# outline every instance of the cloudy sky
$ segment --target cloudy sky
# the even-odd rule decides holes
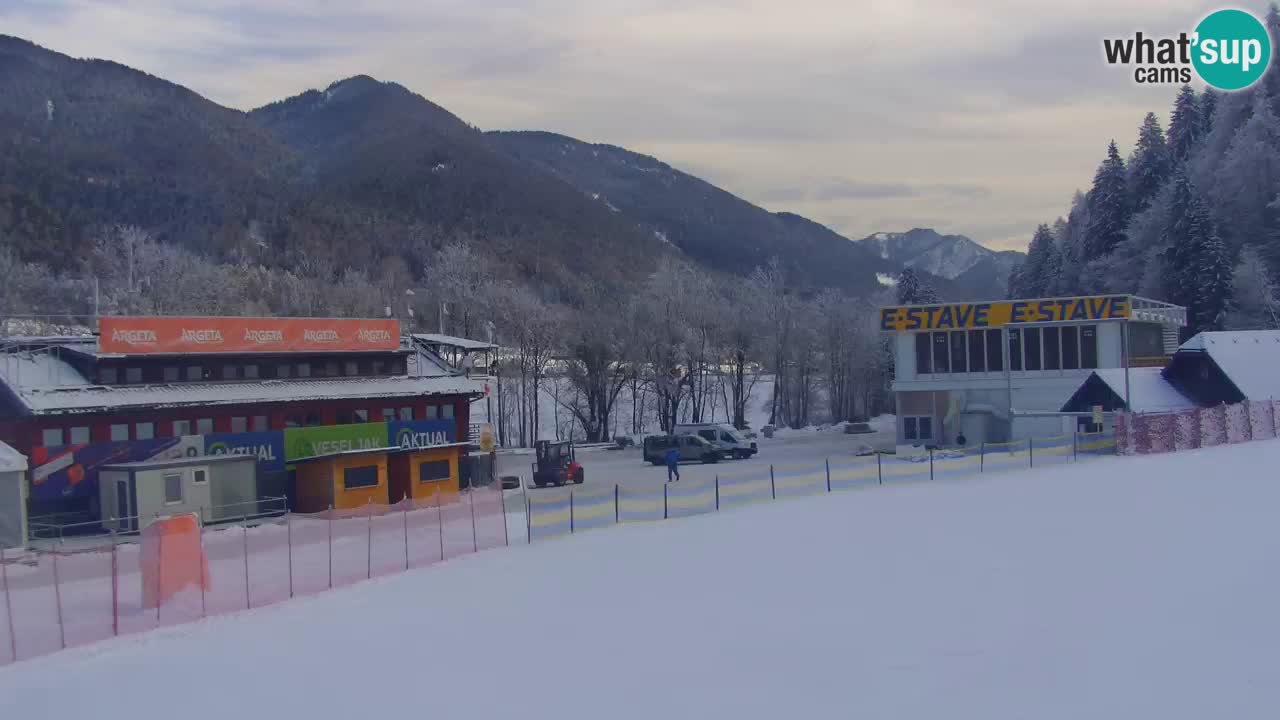
[[[1137,86],[1128,71],[1104,65],[1101,38],[1191,30],[1202,15],[1221,6],[1195,0],[654,0],[0,0],[0,30],[74,56],[109,58],[177,82],[225,105],[247,109],[360,73],[401,83],[484,129],[546,129],[648,153],[770,209],[800,212],[851,237],[926,226],[967,235],[992,247],[1025,247],[1035,226],[1063,214],[1075,189],[1086,187],[1110,137],[1127,153],[1145,111],[1156,110],[1164,123],[1176,88]],[[1235,5],[1262,14],[1262,2],[1251,0]]]

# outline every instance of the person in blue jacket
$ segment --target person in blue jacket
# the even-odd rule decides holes
[[[678,465],[679,461],[679,450],[674,447],[668,450],[665,456],[665,459],[668,471],[668,482],[675,481],[679,481],[680,477]]]

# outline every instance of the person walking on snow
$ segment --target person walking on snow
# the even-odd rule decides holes
[[[680,477],[678,465],[679,461],[679,453],[678,449],[673,447],[666,452],[665,459],[668,471],[668,482],[679,481]]]

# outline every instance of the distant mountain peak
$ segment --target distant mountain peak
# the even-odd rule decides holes
[[[914,228],[905,232],[877,232],[857,242],[883,259],[893,263],[952,280],[974,294],[988,296],[1006,290],[1009,272],[1023,257],[1022,253],[993,251],[962,235],[944,235],[931,228]]]

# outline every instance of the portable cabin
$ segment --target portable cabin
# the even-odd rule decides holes
[[[388,455],[389,502],[393,504],[407,498],[418,500],[431,500],[437,493],[447,498],[456,496],[460,487],[460,454],[465,445],[454,444],[441,447],[405,449]]]
[[[191,513],[199,515],[204,523],[214,523],[258,514],[257,461],[253,456],[221,455],[115,464],[102,467],[100,477],[100,503],[103,528],[120,532],[138,531],[156,517]]]
[[[389,504],[388,483],[388,454],[391,450],[384,448],[373,450],[357,450],[297,460],[295,470],[295,492],[294,511],[304,513],[321,512],[330,509],[356,509],[370,504],[381,505]]]
[[[26,476],[28,468],[27,457],[0,441],[0,549],[26,546],[27,535],[26,492]]]

